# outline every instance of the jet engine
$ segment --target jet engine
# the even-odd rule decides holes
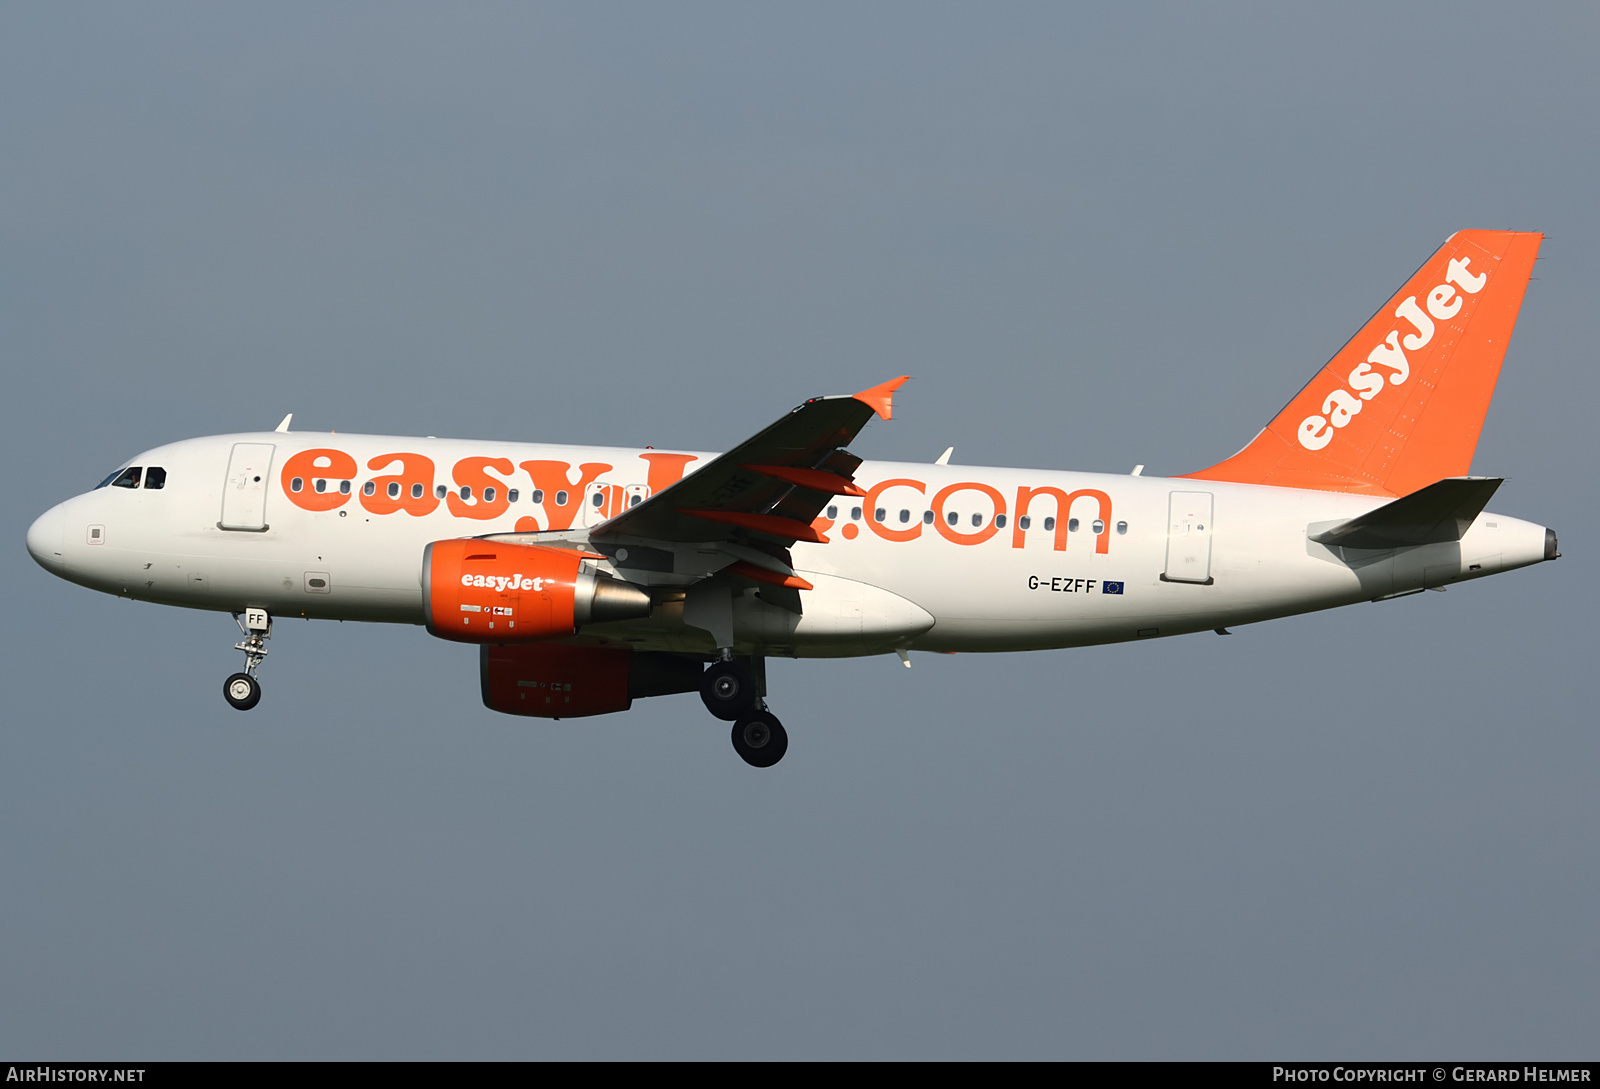
[[[573,550],[514,544],[467,538],[432,542],[424,551],[422,575],[426,628],[434,636],[469,643],[518,643],[566,637],[585,625],[648,617],[652,604],[649,595],[638,587],[586,566],[584,555]]]
[[[579,717],[625,711],[634,699],[699,690],[703,665],[695,657],[656,652],[638,652],[627,649],[542,643],[516,646],[485,645],[480,647],[480,678],[483,703],[490,709],[509,714],[548,718]]]

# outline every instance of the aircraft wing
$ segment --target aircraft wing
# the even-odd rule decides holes
[[[851,480],[862,459],[845,449],[875,413],[888,420],[892,413],[892,394],[909,378],[902,376],[855,395],[821,397],[808,400],[760,432],[669,487],[596,527],[589,536],[596,541],[621,537],[676,542],[741,541],[788,546],[796,541],[819,541],[811,523],[834,495],[864,495]]]

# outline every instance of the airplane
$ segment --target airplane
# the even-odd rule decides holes
[[[1553,530],[1485,510],[1502,479],[1467,474],[1543,235],[1470,229],[1453,234],[1251,442],[1220,464],[1173,478],[949,465],[868,462],[848,448],[873,416],[889,419],[904,375],[851,396],[813,397],[726,453],[294,432],[288,415],[275,431],[191,439],[149,449],[38,518],[27,532],[28,551],[50,574],[119,597],[234,614],[246,664],[224,682],[225,700],[242,711],[255,707],[274,617],[418,624],[438,638],[478,645],[482,703],[500,713],[555,719],[626,711],[636,699],[696,691],[748,765],[771,768],[787,753],[788,732],[767,706],[765,659],[897,655],[909,667],[911,652],[995,652],[1077,647],[1211,631],[1360,602],[1392,599],[1558,558]]]

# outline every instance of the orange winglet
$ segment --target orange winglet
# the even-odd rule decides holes
[[[733,525],[782,538],[813,543],[827,543],[811,525],[780,516],[737,511],[692,510],[679,508],[678,513],[697,518]]]
[[[806,580],[796,575],[785,576],[778,572],[759,567],[746,561],[737,561],[723,569],[729,573],[772,585],[811,591],[815,587]]]
[[[909,380],[910,376],[901,376],[855,394],[855,398],[871,407],[880,417],[886,420],[892,419],[892,399],[894,392]]]
[[[836,474],[822,470],[792,467],[748,464],[741,467],[805,488],[830,494],[863,498],[867,493],[849,480]]]

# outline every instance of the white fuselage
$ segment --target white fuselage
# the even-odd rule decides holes
[[[1393,551],[1327,548],[1307,535],[1386,503],[1378,497],[1183,479],[867,461],[854,474],[867,498],[839,497],[815,524],[827,543],[793,546],[794,571],[810,583],[799,616],[747,590],[733,601],[734,639],[743,652],[806,656],[844,656],[896,650],[1003,651],[1087,645],[1219,628],[1404,593],[1528,565],[1547,558],[1545,527],[1484,512],[1459,541]],[[179,606],[233,612],[259,607],[275,615],[422,624],[421,556],[433,540],[521,531],[579,538],[606,518],[708,462],[713,454],[476,441],[273,432],[194,439],[158,447],[128,463],[166,471],[162,488],[105,486],[70,499],[41,516],[28,533],[29,550],[53,574],[106,593]],[[653,559],[632,561],[616,550],[599,568],[653,589],[689,588],[689,607],[668,592],[651,618],[582,632],[639,649],[710,653],[717,644],[694,620],[693,585],[738,557],[722,544],[635,550]]]

